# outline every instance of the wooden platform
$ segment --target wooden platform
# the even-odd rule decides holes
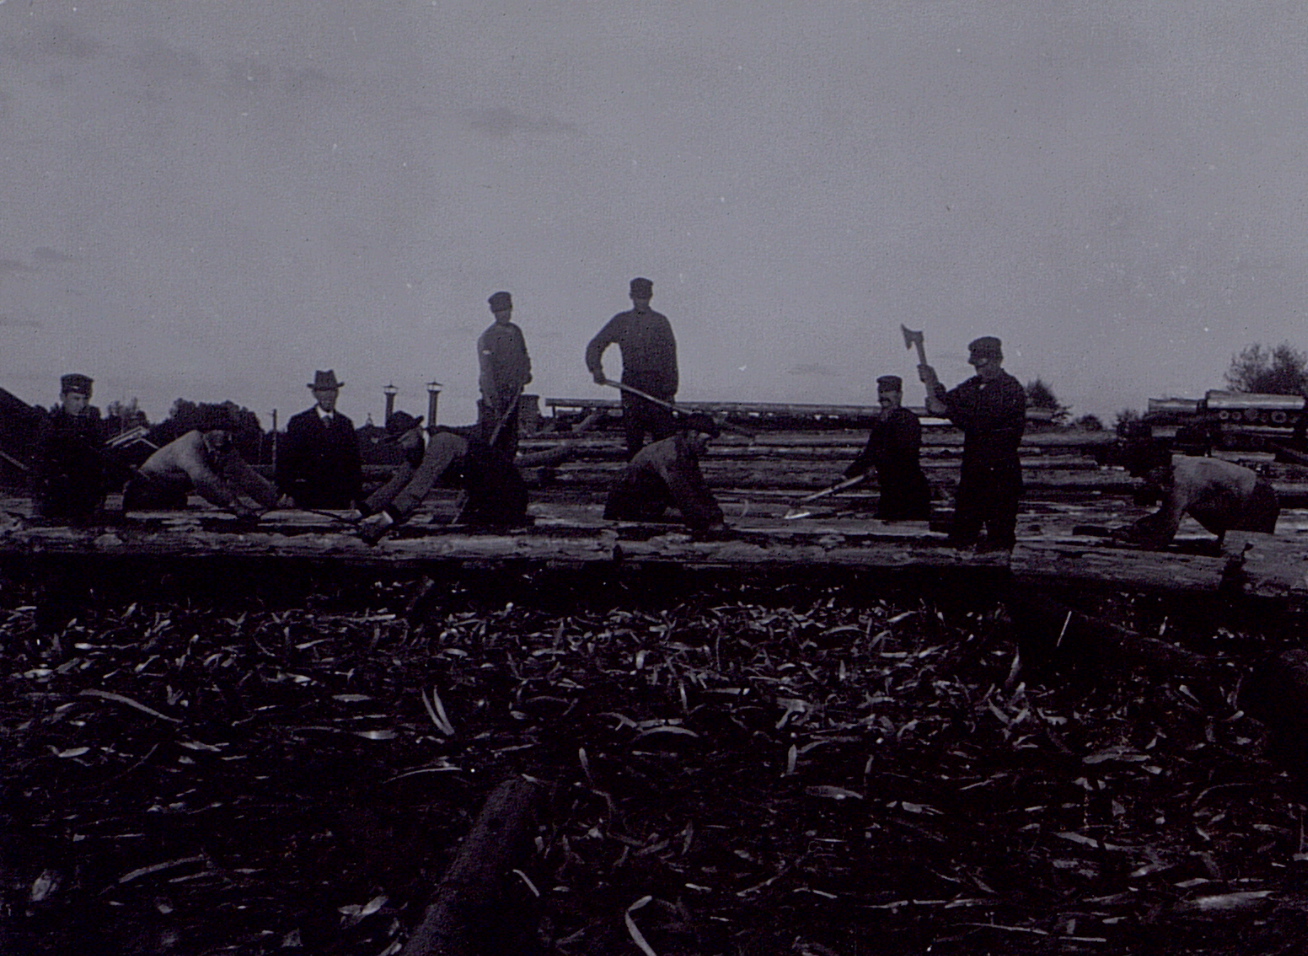
[[[1130,499],[1138,484],[1121,470],[1100,465],[1095,454],[1103,435],[1061,432],[1029,434],[1021,447],[1026,485],[1013,553],[960,553],[945,542],[961,444],[955,431],[928,430],[922,460],[934,489],[933,522],[888,523],[875,520],[876,488],[826,498],[812,517],[787,521],[783,517],[799,497],[833,483],[863,445],[863,431],[834,429],[820,432],[767,432],[752,442],[735,435],[716,441],[702,466],[727,516],[729,530],[706,541],[693,538],[679,525],[606,522],[601,515],[605,491],[621,466],[623,452],[616,435],[543,436],[522,442],[524,460],[549,449],[564,450],[559,464],[525,470],[531,486],[530,527],[490,534],[452,525],[456,493],[447,489],[434,491],[414,518],[374,547],[361,541],[349,523],[305,511],[269,512],[257,526],[248,526],[194,498],[190,510],[114,516],[117,501],[111,496],[108,524],[92,528],[42,527],[21,517],[0,524],[0,557],[10,561],[77,555],[92,559],[238,560],[300,560],[366,568],[522,564],[557,566],[674,564],[695,568],[844,568],[863,572],[955,574],[985,582],[999,575],[1021,582],[1216,593],[1301,603],[1308,593],[1308,469],[1272,464],[1268,455],[1248,463],[1268,473],[1283,500],[1277,536],[1230,535],[1223,551],[1214,538],[1188,519],[1170,550],[1152,553],[1116,543],[1105,533],[1147,513]],[[27,500],[0,499],[0,510],[20,517],[30,513]]]

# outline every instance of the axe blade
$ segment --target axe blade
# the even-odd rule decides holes
[[[902,332],[906,349],[911,349],[916,345],[924,344],[924,336],[923,331],[914,331],[901,324],[901,332]]]

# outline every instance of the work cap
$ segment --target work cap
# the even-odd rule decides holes
[[[680,418],[679,425],[684,430],[704,433],[712,437],[717,437],[721,431],[712,416],[704,413],[691,413]]]
[[[314,380],[308,387],[314,390],[323,390],[338,389],[342,387],[344,383],[337,381],[334,371],[330,369],[325,371],[315,371]]]
[[[968,346],[971,357],[984,357],[996,359],[1002,359],[1001,340],[993,336],[983,336],[972,341]]]
[[[885,375],[877,379],[878,391],[902,391],[903,387],[902,378],[894,375]]]
[[[630,296],[641,298],[648,298],[652,296],[652,282],[649,278],[638,277],[631,280],[630,285]]]
[[[74,373],[63,375],[61,379],[61,393],[75,393],[90,397],[92,390],[93,380],[86,375]]]
[[[501,311],[511,309],[513,305],[511,295],[508,291],[499,291],[492,294],[488,300],[491,311]]]
[[[402,411],[396,411],[391,414],[386,423],[386,441],[392,441],[397,440],[411,430],[420,426],[422,421],[422,417],[416,417]]]

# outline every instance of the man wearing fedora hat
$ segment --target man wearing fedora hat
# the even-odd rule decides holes
[[[276,481],[281,492],[291,497],[299,507],[317,509],[349,509],[361,498],[362,466],[357,436],[353,422],[335,408],[342,383],[337,381],[334,370],[315,371],[314,381],[308,385],[316,401],[315,406],[290,418],[277,456]]]
[[[919,365],[919,375],[926,387],[926,407],[929,412],[949,418],[963,432],[964,444],[950,540],[958,548],[977,546],[983,526],[986,533],[985,549],[1011,549],[1015,542],[1015,531],[1022,481],[1018,449],[1025,428],[1026,394],[1020,382],[1002,368],[1003,355],[1000,339],[985,335],[969,343],[969,361],[977,374],[949,392],[943,387],[931,365]]]
[[[629,295],[634,308],[613,316],[588,344],[585,354],[586,365],[598,384],[607,384],[602,362],[603,352],[613,343],[620,347],[623,369],[621,382],[666,403],[673,402],[679,383],[676,342],[668,317],[651,309],[652,280],[642,277],[631,279]],[[677,430],[672,411],[625,391],[622,395],[622,419],[630,459],[643,447],[646,432],[656,441],[669,437]]]
[[[41,424],[35,457],[33,506],[37,517],[79,523],[91,519],[102,505],[106,494],[109,469],[104,451],[105,437],[99,410],[90,405],[93,381],[83,374],[68,374],[61,377],[60,404],[52,409]]]
[[[875,468],[880,493],[876,517],[883,520],[927,520],[930,515],[930,487],[920,465],[921,425],[916,415],[902,406],[902,380],[899,376],[885,375],[877,379],[880,415],[872,425],[865,449],[845,471],[844,476],[849,479]]]
[[[480,336],[477,343],[480,371],[479,381],[481,397],[478,403],[478,426],[483,440],[492,447],[502,450],[511,458],[516,454],[519,435],[519,404],[523,389],[532,380],[530,360],[521,329],[511,321],[513,306],[511,294],[500,290],[491,295],[488,302],[495,321]]]

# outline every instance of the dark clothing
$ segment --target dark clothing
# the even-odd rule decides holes
[[[885,520],[926,520],[930,514],[930,487],[920,465],[921,425],[916,415],[904,407],[898,407],[872,424],[865,449],[845,471],[845,477],[850,478],[875,468],[880,491],[876,517]]]
[[[523,389],[532,379],[530,360],[521,329],[511,322],[503,323],[495,322],[481,334],[477,343],[480,371],[481,398],[478,403],[480,436],[488,445],[494,437],[494,447],[502,450],[511,458],[516,454],[519,432],[517,404]]]
[[[362,467],[357,435],[352,420],[338,412],[333,412],[331,424],[324,423],[316,407],[293,416],[288,422],[286,433],[277,453],[276,482],[281,492],[292,497],[300,508],[341,509],[351,508],[361,497]]]
[[[623,369],[621,382],[663,401],[672,402],[679,386],[679,379],[675,338],[669,321],[665,316],[652,310],[641,312],[630,310],[613,316],[587,346],[585,355],[586,365],[592,374],[603,374],[602,355],[609,345],[617,344],[621,351]],[[623,392],[622,401],[624,426],[629,454],[634,455],[643,445],[645,432],[651,433],[656,441],[670,436],[673,430],[671,412]]]
[[[58,406],[46,416],[40,426],[34,464],[34,510],[39,517],[61,520],[81,521],[92,517],[103,504],[109,477],[106,457],[104,428],[97,407],[87,407],[82,415],[73,416]]]
[[[988,381],[977,374],[948,393],[937,381],[934,396],[945,404],[947,417],[964,432],[964,448],[951,539],[957,545],[974,545],[984,525],[989,544],[1004,548],[1013,547],[1022,480],[1018,449],[1025,426],[1026,396],[1022,385],[1010,374],[1001,371],[998,377]]]
[[[673,436],[653,443],[641,449],[628,464],[623,474],[608,496],[604,517],[613,520],[651,521],[661,518],[669,505],[678,508],[687,526],[698,532],[723,522],[723,514],[703,478],[696,452],[686,432],[680,431]]]
[[[520,524],[525,521],[528,501],[526,485],[513,461],[503,452],[452,432],[445,431],[434,434],[423,450],[416,448],[396,470],[390,479],[361,505],[360,510],[367,516],[385,509],[397,523],[405,521],[417,508],[438,481],[462,488],[468,493],[460,516],[463,522],[474,525],[497,526]]]

